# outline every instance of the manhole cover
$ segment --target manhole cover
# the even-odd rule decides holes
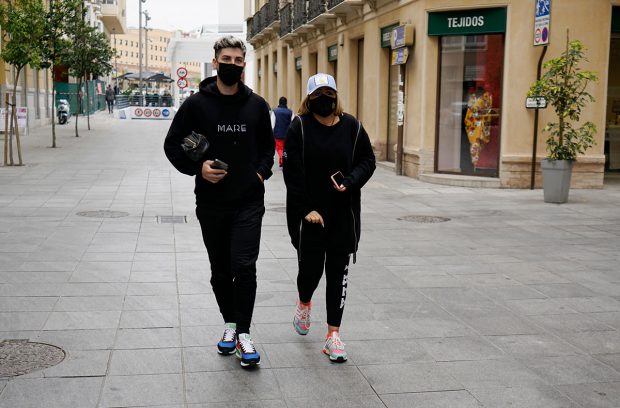
[[[272,207],[274,208],[269,208],[268,211],[270,211],[284,213],[286,212],[286,207]]]
[[[450,221],[450,218],[437,216],[432,216],[412,215],[408,216],[401,217],[396,219],[400,220],[419,223],[438,223]]]
[[[126,212],[117,211],[103,210],[97,210],[95,211],[82,211],[77,213],[78,216],[97,218],[116,218],[125,217],[130,214]]]
[[[8,340],[0,342],[0,377],[6,377],[22,375],[54,366],[63,361],[65,357],[64,351],[58,347],[42,343],[30,342],[26,340]]]
[[[157,216],[157,223],[162,224],[178,224],[187,223],[187,216],[170,216],[167,215],[163,216]]]

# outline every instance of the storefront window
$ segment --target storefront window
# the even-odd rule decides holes
[[[500,121],[504,42],[504,34],[485,34],[483,35],[458,35],[441,37],[440,66],[440,85],[437,153],[437,172],[497,177],[500,147]]]

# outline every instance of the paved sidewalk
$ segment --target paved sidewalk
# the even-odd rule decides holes
[[[0,408],[46,407],[228,407],[247,408],[318,407],[527,408],[620,407],[620,181],[609,182],[604,190],[572,190],[567,205],[543,204],[542,191],[459,188],[426,184],[379,169],[363,191],[362,239],[357,264],[352,266],[342,333],[350,358],[346,364],[331,364],[321,352],[325,317],[323,284],[316,293],[313,328],[306,337],[295,335],[291,322],[296,293],[296,259],[286,231],[284,214],[285,192],[280,169],[267,183],[266,212],[258,271],[258,291],[252,332],[263,358],[260,370],[244,371],[235,358],[218,356],[215,346],[223,327],[210,286],[208,261],[194,213],[193,180],[174,171],[163,155],[162,142],[170,122],[114,120],[104,113],[91,118],[93,130],[85,131],[85,120],[80,117],[81,138],[73,138],[73,123],[59,127],[58,149],[50,149],[50,127],[33,130],[24,140],[25,167],[0,167],[0,339],[23,339],[55,345],[66,351],[65,361],[53,367],[22,376],[0,378]],[[187,224],[157,223],[157,216],[187,216]],[[451,220],[440,223],[421,223],[408,216],[445,217]],[[94,218],[78,214],[95,210]]]

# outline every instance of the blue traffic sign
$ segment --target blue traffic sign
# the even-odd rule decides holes
[[[547,16],[550,14],[550,0],[536,0],[536,17],[540,17]]]

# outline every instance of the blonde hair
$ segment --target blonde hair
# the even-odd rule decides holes
[[[308,105],[309,95],[306,95],[304,99],[302,101],[298,109],[297,114],[301,116],[301,115],[305,115],[311,113],[308,107]],[[341,100],[337,93],[336,94],[336,107],[333,113],[333,114],[337,116],[341,116],[344,112],[344,110],[342,106]]]

